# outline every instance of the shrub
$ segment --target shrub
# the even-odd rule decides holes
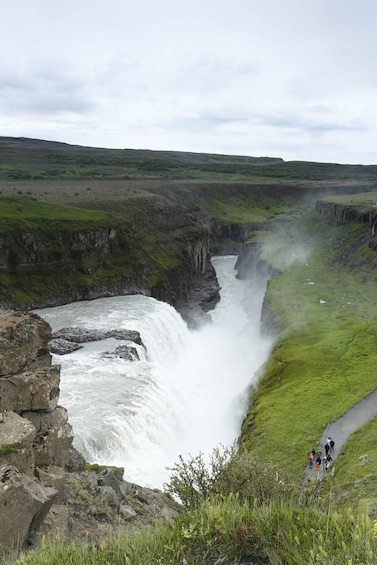
[[[174,497],[179,499],[185,508],[192,509],[197,507],[211,496],[216,495],[226,498],[231,495],[237,494],[239,500],[248,502],[262,504],[277,496],[289,499],[296,493],[298,499],[305,500],[304,490],[292,484],[278,471],[277,467],[260,462],[245,450],[237,451],[237,447],[234,443],[231,447],[220,446],[214,449],[210,455],[207,465],[202,453],[185,461],[183,457],[179,455],[179,462],[169,469],[172,473],[170,480],[164,487],[166,492]]]

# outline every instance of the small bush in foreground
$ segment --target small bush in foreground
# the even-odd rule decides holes
[[[261,504],[271,499],[277,494],[291,497],[298,487],[290,484],[286,477],[279,471],[277,466],[268,465],[260,462],[244,450],[237,451],[236,443],[229,447],[218,447],[213,450],[207,464],[202,453],[185,461],[183,457],[179,455],[179,460],[173,467],[168,469],[172,472],[169,483],[163,486],[167,493],[180,500],[183,506],[188,509],[196,508],[210,496],[217,495],[225,497],[236,494],[240,500],[257,501]],[[303,489],[299,491],[301,497]]]

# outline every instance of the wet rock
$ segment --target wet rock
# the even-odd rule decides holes
[[[66,327],[52,334],[52,338],[53,340],[62,338],[67,341],[75,343],[84,343],[94,341],[98,341],[112,337],[119,340],[125,340],[133,342],[139,345],[143,345],[139,331],[131,330],[125,330],[117,329],[106,331],[97,330],[92,328]]]
[[[63,338],[52,339],[49,343],[49,349],[51,353],[60,355],[64,355],[80,349],[83,347],[77,343],[72,342],[67,340]]]
[[[121,345],[116,348],[114,352],[104,352],[103,357],[108,358],[119,358],[123,359],[127,361],[139,361],[140,359],[139,354],[136,348],[128,345]]]

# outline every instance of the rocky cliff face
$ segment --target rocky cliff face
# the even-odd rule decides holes
[[[277,270],[273,268],[260,258],[263,245],[261,243],[251,242],[247,242],[242,245],[235,267],[237,271],[237,277],[244,280],[246,279],[257,278],[267,280],[278,274]]]
[[[347,222],[353,222],[370,226],[370,238],[368,242],[369,248],[377,252],[377,210],[372,209],[369,205],[367,209],[359,205],[345,205],[322,201],[320,200],[316,202],[315,207],[316,212],[337,220]]]
[[[0,234],[0,269],[14,269],[21,266],[32,266],[36,263],[41,264],[56,264],[66,260],[74,260],[78,262],[87,259],[104,260],[112,251],[112,241],[117,237],[116,228],[98,228],[90,230],[69,232],[58,230],[54,232],[53,243],[51,239],[51,232],[45,232],[33,230],[14,233]],[[82,272],[88,270],[83,263]]]
[[[4,283],[1,288],[0,299],[4,307],[27,310],[34,308],[62,304],[68,302],[99,297],[107,294],[122,293],[123,288],[131,292],[139,290],[138,283],[141,278],[140,273],[128,267],[130,252],[130,243],[125,232],[114,227],[98,227],[92,229],[80,230],[55,230],[51,229],[41,230],[32,229],[6,232],[0,234],[0,273],[4,278]]]
[[[377,218],[377,210],[364,209],[360,206],[344,205],[320,200],[316,202],[315,207],[316,212],[338,220],[349,222],[354,222],[368,224],[372,227],[373,225],[373,234],[376,228],[374,228]]]
[[[44,519],[55,501],[62,495],[65,462],[68,457],[73,437],[66,410],[58,405],[60,374],[60,366],[51,366],[51,356],[48,350],[48,340],[50,336],[50,326],[34,314],[28,314],[1,312],[0,319],[0,503],[2,510],[0,517],[0,546],[5,550],[23,546]]]
[[[269,280],[278,275],[279,271],[273,268],[261,258],[262,244],[255,242],[247,242],[243,244],[235,266],[237,273],[237,278],[252,281],[257,289],[261,288],[261,285],[268,287]],[[270,336],[275,334],[277,330],[271,315],[271,310],[268,301],[268,294],[265,293],[263,300],[261,314],[261,332]]]
[[[60,366],[52,365],[49,344],[51,329],[49,325],[35,314],[0,310],[0,544],[3,554],[39,543],[42,536],[52,541],[62,540],[81,541],[101,540],[106,534],[131,531],[151,524],[158,520],[169,520],[177,516],[177,505],[170,497],[155,489],[148,489],[122,481],[123,469],[103,468],[84,472],[85,460],[72,446],[73,432],[68,420],[67,411],[59,405]]]
[[[0,273],[5,283],[0,286],[0,300],[3,306],[12,309],[28,310],[106,296],[141,293],[163,300],[184,311],[188,303],[196,304],[198,310],[207,310],[219,297],[215,273],[210,261],[209,244],[209,233],[206,226],[198,225],[188,217],[181,226],[166,219],[165,234],[161,235],[161,219],[152,221],[154,233],[147,234],[142,231],[148,219],[143,217],[134,233],[126,225],[110,228],[100,228],[85,230],[53,230],[40,231],[34,230],[0,233]],[[150,244],[152,236],[155,242]]]

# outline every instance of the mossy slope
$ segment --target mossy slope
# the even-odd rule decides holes
[[[361,399],[377,387],[377,351],[375,345],[377,338],[377,296],[375,289],[377,274],[377,255],[367,247],[371,236],[368,226],[343,224],[309,212],[293,223],[286,222],[282,232],[265,234],[264,258],[282,273],[272,280],[268,286],[265,308],[278,331],[273,352],[263,371],[263,375],[253,395],[253,404],[243,426],[242,442],[261,457],[280,463],[298,479],[302,474],[307,462],[306,454],[313,447],[317,447],[319,439],[329,422],[338,418]]]

